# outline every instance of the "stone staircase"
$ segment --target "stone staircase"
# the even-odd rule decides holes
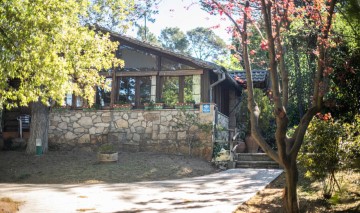
[[[234,157],[235,167],[238,168],[281,168],[278,163],[272,160],[267,154],[263,153],[236,153]]]

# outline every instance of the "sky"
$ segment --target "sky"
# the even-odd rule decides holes
[[[203,11],[199,5],[196,0],[162,0],[159,6],[159,14],[154,15],[155,23],[147,22],[148,29],[157,36],[159,36],[161,30],[167,27],[179,27],[185,34],[187,30],[188,31],[197,27],[201,27],[212,28],[215,33],[223,39],[226,43],[230,43],[230,35],[226,31],[226,27],[230,25],[230,22],[223,16],[210,16],[207,12]],[[137,29],[133,29],[126,34],[136,37]],[[219,25],[221,27],[215,29],[212,27]],[[144,23],[144,19],[139,21],[141,25],[141,21]]]

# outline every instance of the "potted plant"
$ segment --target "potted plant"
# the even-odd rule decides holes
[[[117,103],[112,105],[113,110],[128,110],[132,109],[133,105],[130,103]]]
[[[83,105],[82,108],[83,111],[95,111],[99,108],[98,107],[97,105],[88,106],[90,105]]]
[[[163,109],[164,103],[154,103],[154,101],[151,101],[147,103],[144,103],[144,106],[145,110],[154,110]]]
[[[64,106],[55,106],[51,108],[51,111],[54,112],[65,112],[69,110],[70,110],[71,106],[66,105]]]
[[[99,162],[117,162],[118,160],[118,152],[113,144],[109,143],[108,144],[104,144],[99,147],[98,151],[97,158]]]
[[[195,101],[191,100],[192,101],[188,101],[184,103],[182,102],[176,103],[175,108],[176,109],[193,109],[194,107]]]

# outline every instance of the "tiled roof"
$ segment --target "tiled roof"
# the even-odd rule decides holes
[[[254,83],[259,83],[264,82],[267,80],[268,72],[267,70],[252,70],[252,78]],[[231,76],[237,81],[241,84],[245,83],[246,81],[246,72],[244,71],[228,71],[230,75]]]

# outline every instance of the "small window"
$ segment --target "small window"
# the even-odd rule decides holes
[[[177,103],[179,102],[179,77],[177,76],[165,76],[167,77],[163,77],[162,97],[162,101],[168,106],[173,106]]]
[[[151,98],[151,77],[149,76],[145,76],[147,77],[139,77],[140,97],[140,102],[142,106],[143,104],[144,103],[149,103]]]
[[[130,103],[134,105],[135,105],[135,82],[136,82],[134,77],[120,77],[118,82],[119,84],[119,91],[117,101],[117,103]]]
[[[112,79],[110,78],[106,78],[104,84],[104,88],[98,87],[97,88],[97,95],[96,104],[100,105],[101,106],[109,106],[110,104],[111,97]]]
[[[185,76],[184,79],[184,102],[194,102],[193,91],[193,76]]]

